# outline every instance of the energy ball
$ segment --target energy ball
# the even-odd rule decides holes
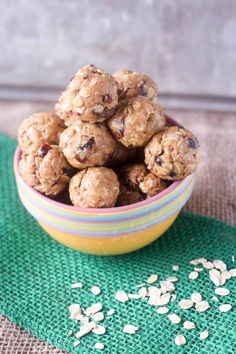
[[[60,134],[64,131],[65,127],[63,122],[56,114],[44,112],[36,113],[32,115],[28,118],[23,121],[20,126],[18,130],[18,139],[19,145],[21,149],[24,153],[28,153],[37,151],[41,145],[45,143],[55,145],[59,143]]]
[[[108,129],[104,124],[100,123],[93,124],[86,122],[79,122],[74,124],[69,127],[61,134],[60,141],[59,145],[70,164],[74,167],[79,169],[83,169],[89,167],[97,166],[101,166],[105,164],[110,158],[115,150],[116,146],[116,142],[111,135]]]
[[[61,192],[65,188],[74,172],[74,170],[69,164],[58,146],[54,145],[43,144],[37,152],[27,154],[23,153],[21,159],[19,163],[19,167],[20,173],[24,181],[29,185],[33,187],[40,192],[46,195],[51,196],[55,196]]]
[[[108,125],[114,137],[125,146],[128,148],[131,148],[145,146],[146,144],[154,134],[163,129],[165,125],[165,116],[162,109],[159,105],[152,102],[146,98],[141,96],[133,98],[129,101],[127,105],[122,105],[114,116],[108,121]]]
[[[161,179],[152,173],[150,172],[144,177],[143,181],[139,183],[139,187],[142,192],[148,197],[152,197],[156,195],[161,192],[168,187],[168,182]]]
[[[108,168],[104,167],[93,167],[81,171],[74,175],[71,180],[69,186],[69,190],[70,198],[74,206],[82,208],[105,208],[114,207],[119,193],[119,183],[118,178],[114,171]]]
[[[135,97],[139,96],[143,96],[154,102],[157,100],[158,90],[156,85],[154,81],[148,76],[144,74],[129,70],[119,70],[113,74],[113,78],[114,77],[118,83],[119,97],[119,101],[121,101]]]
[[[87,65],[79,70],[72,79],[66,89],[62,94],[58,102],[55,107],[58,115],[64,120],[66,125],[68,126],[78,121],[86,121],[91,123],[102,122],[113,115],[118,104],[118,93],[117,84],[114,78],[109,74],[99,69],[93,65]]]
[[[152,173],[161,178],[167,180],[178,180],[187,176],[193,173],[197,166],[199,161],[199,143],[196,137],[189,131],[180,127],[172,126],[156,134],[147,145],[145,149],[145,162],[148,168]]]
[[[139,163],[141,164],[133,164],[127,165],[121,169],[119,177],[120,177],[120,191],[117,204],[118,206],[122,206],[130,204],[136,203],[145,199],[146,195],[143,193],[139,187],[139,183],[143,181],[145,176],[148,172],[145,166],[146,165]]]

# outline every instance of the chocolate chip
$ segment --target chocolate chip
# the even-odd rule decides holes
[[[139,88],[139,92],[141,96],[146,96],[147,94],[147,88],[145,84],[146,83],[142,84]]]
[[[159,156],[155,156],[155,159],[154,159],[156,163],[160,166],[162,166],[163,162],[163,161]]]
[[[61,170],[63,170],[63,174],[64,172],[67,176],[72,177],[74,175],[75,171],[76,170],[72,167],[68,166],[69,167],[65,167]]]
[[[43,144],[38,151],[38,155],[43,158],[44,157],[46,156],[48,152],[51,148],[50,145],[46,144]]]
[[[173,171],[170,171],[169,174],[170,177],[175,177],[176,175],[177,174]]]
[[[111,103],[112,102],[112,98],[109,94],[105,94],[103,97],[103,103]]]
[[[191,149],[197,149],[199,147],[199,143],[197,139],[195,139],[189,138],[188,140],[188,144]]]
[[[79,145],[81,146],[77,147],[77,152],[79,152],[83,151],[87,149],[91,149],[92,147],[95,143],[95,139],[96,138],[92,137],[83,145]]]

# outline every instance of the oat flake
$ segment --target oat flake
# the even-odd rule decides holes
[[[195,304],[195,307],[196,311],[200,312],[204,312],[208,310],[210,307],[209,303],[208,302],[204,300],[205,301],[201,301]]]
[[[216,294],[222,296],[226,296],[230,294],[230,290],[226,288],[216,288],[215,291]]]
[[[177,265],[173,265],[172,267],[173,271],[177,271],[175,272],[179,271],[179,266]]]
[[[164,307],[159,307],[156,311],[156,313],[161,314],[165,314],[169,312],[169,309],[168,308],[163,306]]]
[[[179,307],[182,309],[190,309],[193,305],[193,301],[188,299],[182,299],[179,303]]]
[[[174,314],[169,314],[168,317],[170,321],[174,324],[179,324],[181,321],[181,319],[178,315]]]
[[[103,343],[99,342],[98,342],[94,345],[94,349],[103,350],[104,348],[105,347]]]
[[[204,340],[208,338],[209,334],[210,333],[206,330],[202,332],[201,332],[199,336],[201,340]]]
[[[92,332],[98,335],[102,335],[105,334],[106,330],[107,329],[103,326],[101,325],[96,325],[92,330]]]
[[[191,272],[188,276],[188,277],[190,280],[194,280],[198,278],[199,274],[198,272],[195,271]]]
[[[182,346],[186,344],[186,340],[185,336],[181,335],[177,335],[179,336],[176,336],[175,340],[175,344],[178,346]]]
[[[97,286],[93,286],[91,289],[92,294],[97,295],[99,295],[101,293],[101,289]]]
[[[76,340],[73,345],[75,347],[77,347],[80,343],[80,341],[78,340]]]
[[[228,312],[232,309],[232,305],[230,304],[223,304],[219,306],[220,313],[221,312],[225,312],[223,313]]]
[[[193,322],[189,321],[185,321],[183,324],[183,327],[188,330],[191,330],[196,328],[196,326]]]
[[[150,284],[151,284],[157,281],[158,277],[158,275],[157,274],[153,274],[147,279],[147,283]]]
[[[123,331],[124,333],[131,334],[135,334],[138,329],[138,327],[134,325],[130,325],[128,324],[124,326]]]
[[[198,303],[198,302],[202,301],[202,295],[198,292],[194,292],[193,294],[192,292],[191,299],[194,303]]]
[[[71,284],[71,287],[72,289],[81,288],[83,287],[83,283],[79,282]]]
[[[129,300],[128,296],[124,291],[120,290],[118,291],[117,292],[115,296],[116,300],[120,302],[125,302]]]

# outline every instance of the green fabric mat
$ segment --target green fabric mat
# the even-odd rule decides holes
[[[62,246],[48,236],[25,210],[18,199],[12,167],[12,160],[16,142],[5,136],[0,134],[0,298],[0,311],[10,319],[25,328],[36,336],[56,346],[74,353],[99,353],[92,348],[97,341],[103,342],[106,347],[103,353],[122,354],[187,353],[226,354],[235,353],[236,341],[236,327],[235,323],[236,313],[236,278],[231,278],[226,285],[232,293],[218,303],[210,299],[214,294],[214,286],[209,280],[207,271],[202,272],[196,281],[187,280],[187,275],[193,268],[188,262],[194,258],[205,257],[210,260],[221,259],[226,262],[229,268],[236,268],[236,264],[232,260],[232,256],[236,254],[236,229],[219,221],[183,212],[168,232],[153,244],[135,253],[114,257],[102,257],[86,255]],[[119,288],[131,292],[136,290],[135,285],[144,282],[150,274],[157,273],[165,277],[172,275],[172,265],[180,265],[178,275],[182,281],[177,284],[177,300],[187,297],[194,291],[200,291],[205,299],[209,300],[212,306],[207,312],[198,314],[193,310],[179,310],[177,301],[170,304],[172,310],[181,315],[183,320],[193,320],[198,328],[193,331],[187,331],[180,325],[172,325],[166,315],[156,315],[154,307],[148,305],[146,300],[133,300],[126,303],[118,303],[113,296]],[[82,338],[81,344],[77,348],[73,347],[74,338],[67,336],[68,330],[76,327],[69,318],[68,305],[79,302],[84,308],[100,300],[106,310],[113,308],[118,311],[110,319],[103,322],[108,332],[102,336],[91,334]],[[135,324],[141,329],[133,336],[122,333],[123,324]],[[186,334],[187,344],[183,347],[177,347],[174,343],[174,339],[177,334]],[[225,301],[233,304],[233,310],[228,313],[220,313],[217,306]],[[101,285],[102,294],[96,297],[88,291],[92,285]],[[86,285],[84,289],[71,289],[71,283],[82,280]],[[198,338],[201,330],[209,329],[210,335],[206,341],[202,341]]]

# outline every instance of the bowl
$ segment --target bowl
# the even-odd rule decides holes
[[[19,146],[16,150],[14,160],[14,169],[17,185],[18,193],[22,203],[28,212],[36,219],[39,224],[48,234],[59,242],[74,249],[87,253],[98,255],[117,255],[131,252],[139,249],[149,244],[160,237],[173,223],[190,196],[193,188],[193,175],[172,183],[169,187],[157,195],[148,199],[131,205],[119,207],[98,209],[96,208],[80,208],[60,203],[43,195],[25,183],[21,177],[19,171],[19,162],[21,154]],[[167,119],[175,124],[175,120]]]

